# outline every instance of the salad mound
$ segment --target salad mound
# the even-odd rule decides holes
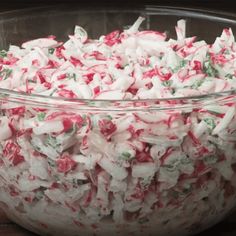
[[[235,89],[235,54],[236,48],[233,34],[231,29],[224,29],[222,34],[211,46],[202,40],[197,42],[196,37],[185,38],[185,21],[180,19],[176,27],[177,39],[168,39],[166,34],[151,30],[139,31],[138,29],[144,18],[140,17],[129,29],[122,32],[117,30],[97,39],[90,39],[83,28],[76,26],[73,35],[69,35],[69,40],[64,43],[56,41],[54,36],[36,39],[23,43],[21,48],[11,45],[8,51],[1,51],[0,56],[1,67],[0,72],[0,87],[21,92],[66,98],[91,99],[147,99],[170,98],[199,95]]]
[[[235,99],[193,108],[133,111],[111,111],[110,113],[93,110],[72,111],[69,107],[62,109],[26,104],[22,101],[11,101],[10,96],[1,96],[0,125],[0,202],[9,216],[17,222],[35,231],[48,232],[62,235],[62,231],[66,229],[65,235],[75,235],[79,232],[90,235],[108,232],[121,235],[125,232],[134,235],[142,235],[144,231],[150,234],[169,235],[187,234],[203,228],[218,221],[235,206],[236,190],[236,135]],[[236,89],[236,44],[231,29],[224,29],[222,34],[212,45],[193,37],[185,37],[185,20],[179,20],[176,27],[177,39],[170,38],[164,33],[152,30],[138,30],[144,18],[140,17],[129,29],[122,31],[117,30],[97,39],[90,39],[82,27],[76,25],[74,33],[66,43],[58,42],[54,36],[24,42],[21,47],[11,45],[8,51],[0,51],[0,88],[30,94],[73,99],[110,100],[132,100],[187,97],[232,90]]]

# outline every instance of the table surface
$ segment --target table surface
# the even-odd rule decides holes
[[[211,235],[218,236],[236,236],[236,213],[229,217],[222,222],[218,224],[210,229],[196,236],[207,236]],[[35,236],[35,234],[31,233],[20,227],[8,220],[4,213],[0,209],[0,236],[4,235],[9,236]],[[214,1],[213,5],[211,0],[203,0],[201,1],[188,1],[192,4],[186,4],[189,6],[200,6],[201,2],[202,2],[203,7],[208,7],[208,6],[223,10],[228,10],[232,12],[236,12],[236,8],[233,7],[234,1],[230,1],[226,0],[222,1]],[[33,1],[29,0],[24,1],[28,4],[23,5],[24,0],[21,1],[9,0],[9,5],[4,1],[6,3],[1,4],[0,11],[5,10],[9,10],[21,7],[31,6]],[[35,0],[38,2],[46,2],[46,0]],[[170,2],[174,5],[176,5],[176,2],[182,2],[181,1]],[[162,1],[156,0],[158,4]],[[170,1],[167,0],[165,3],[169,3]],[[61,0],[58,2],[62,2]],[[58,1],[59,0],[53,0]],[[52,2],[54,1],[49,1]]]
[[[195,236],[207,236],[211,235],[218,236],[235,236],[236,234],[236,212],[229,217],[220,223],[213,227]],[[0,210],[0,236],[4,235],[7,236],[36,236],[36,235],[20,227],[8,220],[4,213]]]

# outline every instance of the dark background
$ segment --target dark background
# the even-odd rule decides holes
[[[178,6],[204,8],[216,9],[224,11],[236,12],[236,0],[171,0],[115,0],[61,0],[0,0],[0,10],[9,10],[13,9],[18,8],[32,7],[45,5],[62,4],[71,4],[88,5],[92,7],[97,5],[112,6],[117,5],[126,7],[130,6],[131,7],[135,5],[144,5],[142,4],[151,5],[157,5]]]
[[[180,6],[186,8],[190,7],[193,8],[200,8],[221,11],[229,12],[235,15],[236,19],[236,1],[234,0],[171,0],[134,0],[136,1],[128,0],[96,0],[98,1],[90,0],[0,0],[0,11],[5,11],[23,8],[28,8],[48,5],[63,4],[77,4],[83,6],[95,7],[98,6],[111,6],[128,7],[132,8],[134,6],[151,5],[174,6]],[[236,213],[229,217],[224,221],[212,228],[196,236],[207,236],[211,235],[218,236],[236,236]]]

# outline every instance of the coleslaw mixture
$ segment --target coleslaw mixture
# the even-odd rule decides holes
[[[37,232],[65,235],[98,235],[110,232],[119,235],[141,235],[145,232],[149,235],[183,235],[198,231],[218,221],[236,205],[236,175],[236,133],[235,99],[221,103],[209,104],[197,108],[136,111],[97,112],[93,110],[75,112],[67,109],[56,109],[10,101],[10,97],[1,95],[0,129],[0,203],[11,219]],[[185,20],[179,20],[176,27],[177,39],[168,38],[166,34],[152,30],[139,31],[139,27],[145,18],[140,17],[130,28],[121,32],[117,30],[97,39],[90,39],[82,27],[76,25],[74,33],[66,43],[58,42],[54,36],[37,39],[23,43],[21,47],[11,45],[8,51],[0,51],[0,88],[31,94],[72,99],[90,99],[91,103],[96,100],[132,100],[187,97],[236,89],[236,43],[231,29],[224,29],[222,35],[212,44],[185,35]],[[168,104],[176,105],[174,100],[160,102]]]

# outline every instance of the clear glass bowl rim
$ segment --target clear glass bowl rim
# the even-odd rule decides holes
[[[145,111],[146,109],[150,110],[185,109],[202,107],[203,105],[208,105],[216,103],[229,102],[236,99],[236,89],[227,91],[194,96],[167,98],[127,100],[116,100],[74,99],[70,99],[58,97],[54,97],[35,94],[29,94],[0,88],[0,100],[17,103],[48,108],[56,107],[61,108],[69,108],[73,110],[82,110],[91,109],[97,111],[120,111],[124,109],[127,111]],[[151,14],[160,13],[160,12],[183,17],[187,17],[187,16],[204,19],[221,21],[227,23],[236,23],[236,14],[228,12],[197,8],[177,7],[158,5],[147,5],[138,7],[128,9],[130,8],[106,7],[85,7],[79,8],[80,11],[87,12],[99,12],[108,11],[113,12],[119,10],[131,12],[142,12]],[[28,13],[37,13],[41,12],[48,13],[44,11],[53,12],[71,10],[76,11],[74,7],[62,4],[56,5],[28,8],[23,9],[7,11],[0,13],[1,20],[15,18],[18,16],[27,16]]]

